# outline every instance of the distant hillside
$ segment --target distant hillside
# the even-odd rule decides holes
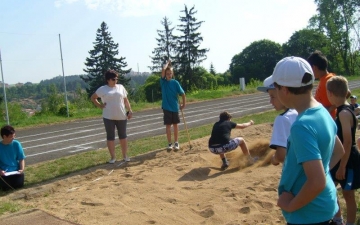
[[[34,84],[30,82],[23,84],[19,84],[12,86],[6,88],[6,94],[8,102],[14,101],[19,102],[23,107],[28,108],[36,108],[40,101],[42,99],[48,96],[51,92],[50,85],[55,85],[56,89],[60,92],[64,92],[64,80],[63,76],[57,76],[50,79],[42,80],[39,84]],[[75,75],[65,76],[66,85],[66,89],[69,94],[74,93],[79,87],[84,90],[87,88],[87,84],[79,76],[86,76],[85,74],[83,75]],[[151,74],[147,73],[141,73],[131,72],[125,76],[131,78],[130,85],[132,89],[136,89],[140,86],[144,84],[147,78]],[[3,98],[3,90],[0,86],[0,99]]]

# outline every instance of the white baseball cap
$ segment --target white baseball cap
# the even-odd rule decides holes
[[[272,79],[272,76],[270,76],[266,78],[263,83],[263,86],[257,87],[257,90],[262,92],[266,92],[270,89],[275,89],[274,83]]]
[[[279,61],[276,65],[273,72],[272,78],[273,82],[286,87],[299,87],[306,86],[313,83],[315,79],[312,68],[311,67],[309,63],[304,59],[299,57],[292,56],[290,57],[286,57]],[[306,83],[302,83],[302,80],[306,72],[312,75],[312,79],[308,82]]]

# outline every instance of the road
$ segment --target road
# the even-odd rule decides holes
[[[16,132],[16,139],[21,142],[27,157],[26,164],[29,165],[66,156],[75,154],[86,151],[90,151],[106,147],[105,133],[102,118],[80,120],[61,124],[49,125],[35,128],[23,129]],[[207,124],[212,124],[218,120],[219,113],[225,110],[231,113],[235,117],[239,117],[272,109],[273,108],[269,103],[268,95],[263,93],[252,94],[213,100],[188,104],[183,111],[188,129]],[[158,109],[147,110],[139,112],[135,112],[132,119],[128,121],[128,126],[127,130],[128,136],[128,140],[135,140],[140,138],[165,134],[165,128],[162,118],[163,114],[160,105]],[[355,89],[360,87],[360,81],[353,81],[349,83],[350,90]],[[185,129],[182,119],[179,125],[180,130]]]

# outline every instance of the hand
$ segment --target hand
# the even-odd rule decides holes
[[[294,198],[295,197],[292,193],[288,192],[286,192],[284,191],[279,197],[277,204],[280,208],[284,210],[284,211],[291,212],[291,210],[289,206],[291,202]]]
[[[181,104],[183,105],[180,105],[180,108],[181,110],[185,108],[185,104]]]
[[[336,170],[336,174],[335,176],[337,180],[344,180],[345,178],[345,174],[346,168],[339,167],[337,171]]]
[[[271,163],[276,166],[277,165],[279,165],[279,161],[276,159],[275,154],[274,154],[271,159]]]
[[[23,173],[23,170],[18,170],[19,173]]]
[[[104,104],[100,104],[99,108],[104,109],[106,107],[106,103],[102,103]]]
[[[132,111],[129,111],[127,117],[127,119],[131,119],[132,117],[132,113],[133,115]]]
[[[252,121],[251,119],[249,123],[251,124],[249,125],[251,125],[255,124],[254,123],[253,119]]]
[[[0,170],[0,175],[3,176],[5,175],[6,171],[2,170]]]

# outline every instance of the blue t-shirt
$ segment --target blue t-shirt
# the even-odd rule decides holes
[[[185,93],[178,81],[172,79],[168,81],[165,77],[160,79],[160,83],[162,92],[162,109],[164,109],[173,112],[179,112],[178,95],[182,95]]]
[[[19,141],[15,140],[14,139],[11,143],[6,145],[1,142],[0,143],[0,169],[9,172],[15,171],[19,170],[19,161],[26,158],[25,157],[25,156],[22,146]]]
[[[290,192],[296,196],[297,195],[307,179],[303,168],[302,163],[313,160],[322,160],[326,177],[326,185],[323,191],[314,199],[310,203],[299,209],[291,213],[283,211],[283,215],[288,223],[302,224],[317,223],[329,220],[333,217],[338,210],[336,189],[331,177],[329,169],[329,165],[333,151],[337,129],[336,124],[326,109],[322,105],[308,109],[299,115],[290,129],[290,134],[287,145],[287,154],[283,166],[282,174],[279,185],[278,191],[280,195],[284,191]]]

